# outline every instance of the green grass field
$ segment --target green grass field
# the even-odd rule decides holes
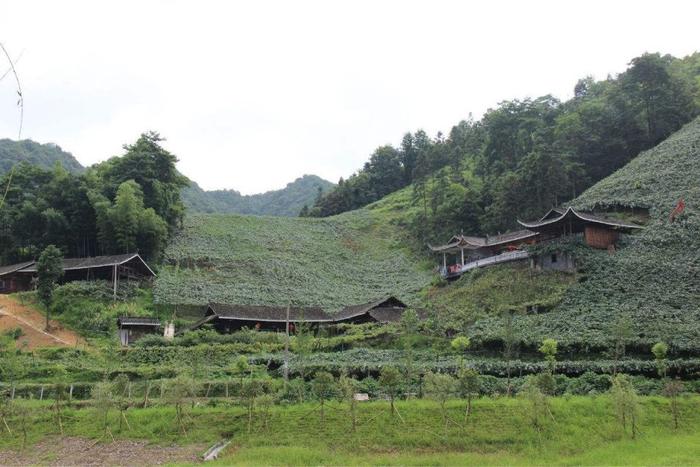
[[[437,403],[423,400],[397,402],[398,414],[391,416],[388,402],[359,403],[357,428],[353,433],[347,404],[333,401],[326,404],[323,423],[318,405],[272,406],[267,410],[259,405],[253,419],[249,434],[246,408],[227,404],[186,407],[186,436],[177,428],[173,407],[160,407],[127,410],[127,416],[132,429],[118,428],[118,412],[112,411],[108,422],[116,439],[143,439],[159,445],[208,445],[225,438],[233,441],[216,463],[223,465],[388,465],[461,465],[468,464],[491,465],[695,465],[700,457],[700,396],[681,398],[680,428],[674,430],[668,400],[650,396],[640,399],[640,432],[634,440],[616,419],[612,400],[604,396],[557,398],[551,400],[552,419],[545,417],[539,430],[531,424],[531,411],[528,400],[506,398],[476,400],[471,418],[464,422],[465,401],[451,400],[447,405],[447,424]],[[102,434],[101,418],[95,409],[71,409],[64,410],[65,435],[98,439]],[[33,408],[28,436],[30,445],[57,433],[57,425],[47,403],[24,402]],[[0,435],[0,450],[19,447],[22,439],[18,433],[12,436]],[[9,423],[16,428],[18,422],[10,416]]]

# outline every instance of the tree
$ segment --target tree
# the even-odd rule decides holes
[[[670,399],[670,408],[675,429],[678,429],[679,425],[680,411],[678,400],[678,396],[684,392],[684,383],[678,379],[675,379],[666,383],[663,389],[662,394]]]
[[[628,376],[623,374],[618,374],[613,378],[610,392],[612,396],[617,417],[625,433],[629,421],[631,428],[631,438],[635,439],[638,429],[639,408],[637,399],[637,395]]]
[[[470,347],[471,343],[469,338],[465,336],[456,336],[451,342],[451,348],[459,353],[463,353]]]
[[[554,395],[555,391],[555,382],[553,377],[556,363],[557,341],[549,338],[544,340],[538,350],[544,355],[547,366],[546,371],[537,376],[537,382],[541,391],[546,395]]]
[[[121,184],[130,180],[136,182],[143,192],[143,200],[145,208],[152,208],[158,216],[165,220],[170,234],[181,224],[185,209],[180,197],[180,191],[189,184],[186,178],[179,174],[175,166],[177,158],[160,145],[165,140],[156,132],[148,132],[142,134],[134,144],[124,146],[126,153],[121,157],[116,157],[97,165],[92,170],[101,181],[102,193],[109,199],[114,198]]]
[[[109,413],[115,404],[114,385],[108,381],[97,382],[91,389],[91,396],[98,414],[98,418],[102,420],[103,438],[108,435],[115,441],[109,425]]]
[[[356,432],[357,420],[357,400],[355,396],[358,386],[358,382],[354,379],[344,374],[342,374],[339,379],[338,384],[340,396],[345,400],[348,401],[351,422],[352,432]]]
[[[425,377],[425,391],[428,396],[439,403],[445,429],[446,431],[449,419],[447,415],[446,406],[447,401],[452,397],[455,391],[455,381],[453,377],[447,374],[428,372]]]
[[[627,345],[630,341],[632,337],[632,322],[628,314],[624,313],[618,316],[611,327],[610,332],[613,338],[613,345],[611,351],[614,361],[613,372],[613,376],[617,374],[618,367],[620,359],[625,355]]]
[[[506,363],[507,389],[507,394],[510,395],[512,390],[511,382],[512,360],[517,349],[518,340],[516,334],[514,326],[514,313],[511,311],[506,311],[503,315],[503,328],[502,332],[503,350],[503,356]]]
[[[651,349],[656,361],[658,375],[662,378],[666,378],[666,376],[668,365],[667,361],[668,345],[663,342],[655,343]]]
[[[312,382],[312,390],[320,402],[320,409],[321,423],[323,426],[325,419],[325,401],[333,396],[333,392],[335,383],[333,375],[328,372],[322,371],[317,372]]]
[[[478,395],[481,390],[481,382],[479,373],[475,369],[466,367],[462,365],[459,370],[457,376],[457,390],[461,397],[467,399],[467,405],[465,411],[465,422],[472,413],[472,401],[473,397]]]
[[[165,394],[167,402],[175,406],[175,421],[182,434],[186,436],[187,434],[185,419],[187,415],[185,411],[187,402],[196,395],[200,385],[191,377],[183,375],[179,375],[167,382]]]
[[[37,263],[37,271],[38,275],[37,290],[39,299],[44,306],[46,313],[46,332],[50,331],[50,309],[53,299],[53,293],[57,282],[64,274],[62,262],[63,255],[59,249],[50,244],[42,253]]]
[[[379,384],[389,397],[390,401],[390,413],[393,415],[396,411],[394,403],[396,397],[399,393],[401,386],[401,376],[399,371],[396,367],[386,366],[382,368],[379,379]]]

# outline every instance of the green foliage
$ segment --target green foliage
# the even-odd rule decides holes
[[[390,408],[393,415],[395,410],[394,401],[402,386],[402,380],[400,372],[396,367],[390,366],[385,366],[381,371],[378,382],[383,391],[389,396],[391,404]]]
[[[560,272],[548,271],[532,271],[525,265],[502,265],[467,273],[448,287],[430,289],[428,300],[435,308],[439,317],[438,322],[441,327],[467,331],[466,326],[482,318],[478,326],[488,325],[490,337],[500,332],[500,315],[505,312],[516,312],[519,316],[530,310],[535,310],[545,316],[554,306],[560,302],[566,291],[576,279],[574,275]],[[484,335],[479,335],[476,340],[481,340]]]
[[[549,338],[543,341],[541,345],[537,350],[544,355],[545,359],[552,367],[556,359],[557,349],[557,341],[553,339]]]
[[[342,305],[365,303],[384,295],[394,294],[409,302],[416,301],[417,293],[429,281],[430,273],[415,263],[417,259],[396,243],[396,234],[391,227],[375,220],[367,213],[357,212],[330,219],[282,218],[224,215],[188,215],[183,230],[177,234],[165,253],[167,265],[161,270],[155,284],[154,295],[157,303],[205,304],[209,302],[263,304],[284,306],[288,304],[321,306],[337,311]]]
[[[413,183],[413,196],[410,202],[415,211],[409,224],[414,237],[432,241],[431,232],[443,235],[441,225],[451,229],[446,237],[462,229],[470,234],[515,228],[517,218],[534,218],[551,207],[571,199],[587,187],[621,167],[641,151],[657,144],[700,113],[697,54],[682,59],[656,54],[645,54],[632,60],[627,70],[616,77],[596,82],[588,76],[576,84],[574,97],[563,103],[549,95],[531,99],[506,101],[487,111],[480,121],[464,121],[453,127],[446,139],[441,133],[432,139],[421,130],[405,136],[399,149],[384,145],[377,149],[362,169],[319,199],[309,211],[310,215],[327,216],[359,208]],[[465,167],[471,168],[478,181],[462,176]]]
[[[51,169],[58,163],[65,169],[72,173],[81,173],[84,169],[71,153],[65,152],[57,145],[52,143],[42,144],[29,140],[14,141],[9,139],[0,139],[0,175],[10,171],[14,164],[24,163],[34,165],[44,169]]]
[[[617,417],[621,425],[623,431],[626,431],[629,424],[633,440],[638,432],[639,417],[640,413],[636,391],[632,385],[628,376],[623,374],[619,374],[612,379],[612,386],[610,391],[612,396]]]
[[[651,350],[656,360],[657,367],[658,371],[660,377],[665,378],[667,370],[667,363],[668,345],[663,342],[658,342],[652,346]]]
[[[453,339],[450,344],[452,349],[460,353],[466,351],[470,347],[471,343],[469,338],[465,336],[458,336]]]
[[[63,276],[64,272],[62,266],[62,252],[53,245],[49,245],[42,253],[37,262],[37,272],[38,276],[37,289],[37,294],[40,301],[46,310],[46,329],[49,330],[49,312],[53,299],[53,294],[57,281]]]
[[[68,256],[81,257],[94,255],[98,252],[113,253],[138,250],[146,257],[156,257],[169,236],[180,224],[184,211],[179,192],[188,183],[175,169],[176,158],[159,146],[160,137],[152,132],[141,136],[135,144],[126,146],[124,156],[113,158],[90,168],[84,173],[70,173],[57,161],[53,169],[21,163],[15,169],[10,183],[10,174],[4,174],[0,179],[0,185],[9,189],[0,217],[0,222],[4,227],[0,233],[0,263],[15,262],[35,258],[47,245],[54,244]],[[27,146],[24,141],[18,145]]]
[[[242,195],[234,190],[220,190],[204,191],[195,182],[190,182],[190,186],[183,189],[182,194],[183,202],[189,212],[229,214],[241,214],[296,217],[303,208],[313,205],[320,193],[324,193],[332,189],[335,185],[315,175],[305,175],[289,183],[285,188],[254,195]]]
[[[51,311],[55,319],[86,336],[93,337],[113,336],[113,332],[116,328],[116,318],[121,315],[157,316],[152,305],[152,298],[150,290],[139,288],[137,283],[124,281],[120,282],[117,292],[117,302],[114,301],[112,284],[107,281],[75,281],[58,286],[55,290]],[[29,294],[24,299],[32,299]]]

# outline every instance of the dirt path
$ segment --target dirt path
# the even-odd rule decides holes
[[[23,305],[7,295],[0,295],[0,332],[19,327],[24,332],[17,342],[17,346],[24,346],[25,341],[29,350],[43,347],[72,346],[79,344],[84,344],[84,340],[73,331],[63,328],[57,321],[51,320],[51,333],[45,332],[45,315],[28,305]]]
[[[74,437],[57,437],[44,440],[22,452],[16,451],[0,451],[0,465],[7,466],[31,465],[90,466],[113,466],[158,465],[174,463],[196,463],[201,462],[201,457],[206,447],[201,445],[179,446],[160,446],[152,445],[145,441],[123,440],[95,444],[94,440]]]

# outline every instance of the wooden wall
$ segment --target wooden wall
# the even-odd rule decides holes
[[[618,232],[604,227],[592,225],[586,225],[584,235],[586,244],[592,248],[607,249],[609,245],[614,245],[618,238]]]

